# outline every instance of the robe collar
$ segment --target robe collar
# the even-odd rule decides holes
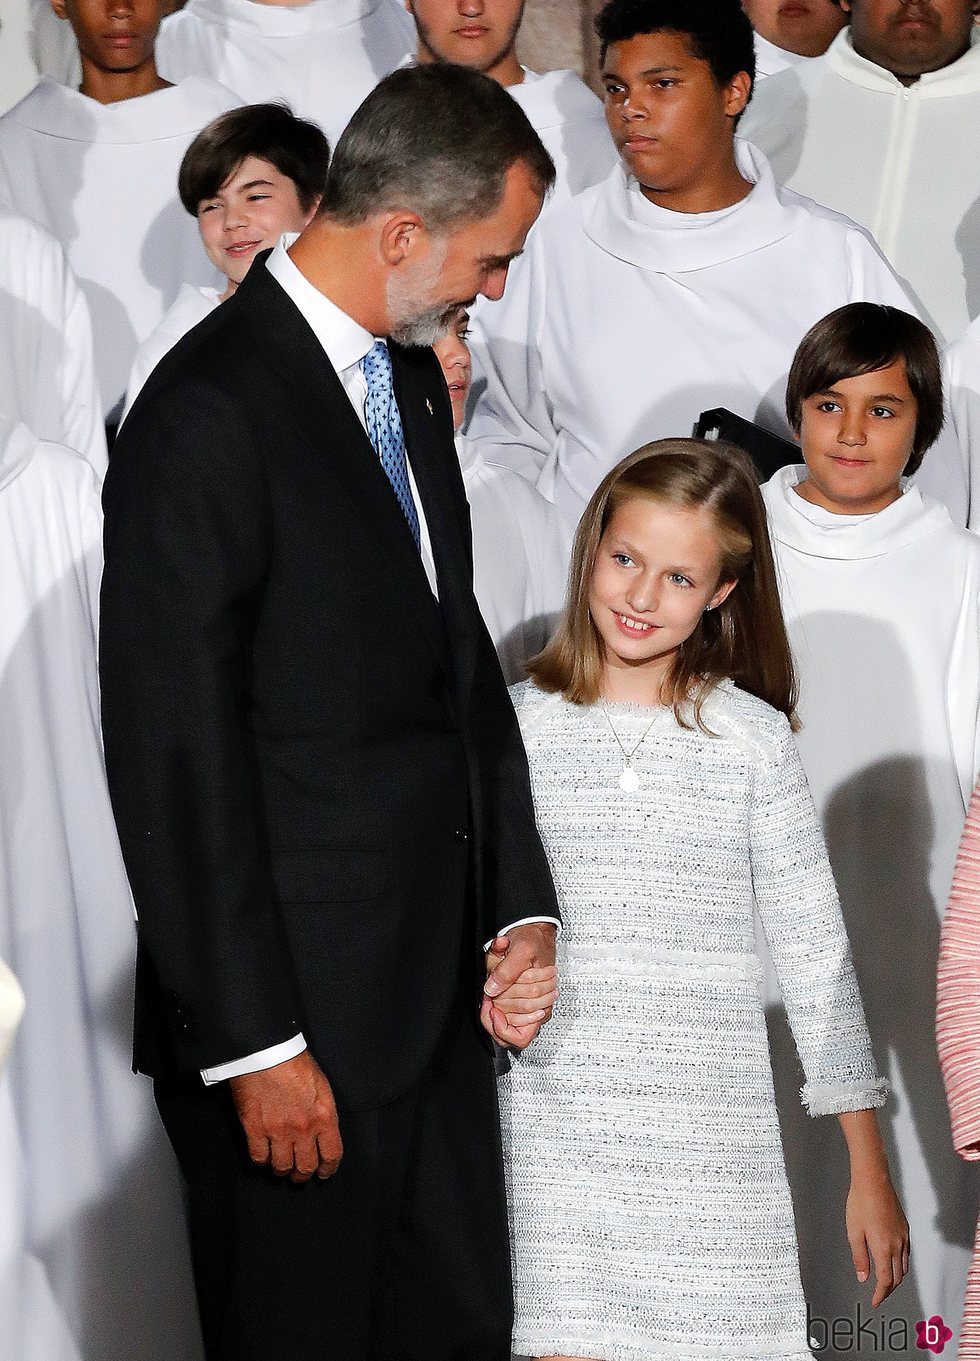
[[[584,120],[595,120],[603,118],[601,102],[575,72],[570,70],[557,70],[539,74],[526,69],[523,83],[506,88],[523,110],[532,126],[539,132]]]
[[[783,49],[756,33],[754,37],[757,77],[764,78],[798,66],[805,66],[817,58],[802,56]]]
[[[228,108],[238,102],[232,93],[210,78],[194,76],[160,91],[106,105],[46,77],[7,115],[11,122],[54,137],[86,144],[139,144],[195,135],[216,116],[216,97],[225,96]]]
[[[263,38],[287,38],[334,30],[360,23],[372,15],[387,0],[312,0],[300,6],[267,5],[253,0],[190,0],[183,10],[176,13],[191,15],[205,23]]]
[[[658,273],[673,274],[696,271],[737,259],[777,243],[809,220],[808,201],[777,185],[767,158],[750,142],[735,138],[736,161],[741,174],[754,185],[749,194],[737,204],[717,212],[690,215],[662,208],[646,200],[637,183],[619,160],[606,180],[579,198],[586,235],[605,252],[629,264]]]
[[[845,28],[838,35],[823,58],[829,69],[851,83],[872,91],[896,96],[916,93],[919,98],[940,98],[980,92],[980,32],[975,28],[971,36],[971,48],[958,60],[939,70],[923,74],[911,87],[906,87],[891,72],[859,55],[853,46],[849,29]]]
[[[869,515],[851,516],[835,514],[802,499],[794,489],[807,473],[804,464],[782,468],[763,488],[773,536],[777,543],[813,558],[843,560],[854,560],[878,558],[953,527],[947,508],[925,497],[911,482],[903,482],[903,496],[883,510]]]

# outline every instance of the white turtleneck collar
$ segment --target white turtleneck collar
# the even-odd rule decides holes
[[[758,251],[788,236],[808,215],[807,201],[777,185],[766,157],[753,144],[736,137],[735,147],[738,170],[753,186],[748,195],[734,205],[715,212],[696,214],[679,213],[651,203],[620,161],[605,181],[581,197],[584,230],[590,239],[609,254],[641,268],[672,274],[707,268]]]
[[[906,87],[890,71],[858,54],[854,49],[849,28],[845,28],[839,33],[825,55],[829,67],[845,79],[864,88],[893,95],[914,90],[920,98],[941,98],[976,92],[980,85],[980,30],[974,28],[969,49],[963,56],[940,70],[923,74],[912,86]]]
[[[903,481],[903,495],[883,510],[866,516],[837,514],[804,500],[794,488],[806,477],[805,465],[783,467],[763,488],[773,537],[780,544],[811,557],[827,559],[863,559],[879,557],[951,527],[952,522],[945,507],[923,496],[911,482]]]

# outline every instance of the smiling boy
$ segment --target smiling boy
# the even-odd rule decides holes
[[[283,104],[255,104],[228,111],[203,129],[190,145],[179,168],[178,191],[185,210],[197,221],[205,253],[224,279],[224,287],[184,285],[174,304],[136,352],[127,387],[124,418],[154,367],[182,337],[234,293],[259,253],[274,247],[285,233],[300,233],[316,214],[326,182],[330,150],[326,138],[315,124],[295,117]]]
[[[786,467],[764,486],[787,626],[799,677],[800,754],[826,833],[874,1043],[898,1096],[891,1122],[898,1176],[912,1234],[911,1282],[925,1310],[960,1317],[977,1195],[951,1147],[933,1038],[934,985],[939,918],[947,900],[960,832],[978,768],[978,714],[980,710],[980,538],[953,525],[947,512],[908,481],[943,421],[943,392],[936,342],[922,322],[894,308],[854,303],[816,323],[799,347],[788,378],[787,415],[802,444],[805,467]],[[830,1262],[837,1233],[826,1188],[833,1183],[833,1150],[808,1147],[806,1176],[799,1186],[804,1261]],[[854,1287],[821,1268],[813,1271],[808,1297],[815,1318],[851,1317]]]

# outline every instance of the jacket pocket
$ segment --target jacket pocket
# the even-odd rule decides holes
[[[389,851],[379,848],[326,849],[322,847],[308,850],[284,850],[273,853],[273,875],[279,899],[284,903],[351,903],[367,901],[378,897],[383,890],[387,874]]]

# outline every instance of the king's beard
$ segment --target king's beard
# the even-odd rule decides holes
[[[386,291],[390,338],[400,345],[411,347],[430,347],[447,334],[460,310],[469,306],[474,299],[435,302],[442,269],[448,249],[448,241],[434,242],[428,257],[410,272],[396,271],[389,276]]]

